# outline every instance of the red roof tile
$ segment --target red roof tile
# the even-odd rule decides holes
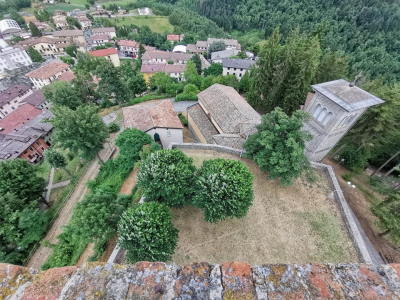
[[[174,34],[170,34],[168,35],[167,36],[167,40],[172,41],[180,41],[180,35]]]
[[[23,125],[27,122],[33,119],[41,113],[41,110],[37,108],[30,104],[27,103],[22,105],[6,117],[4,119],[0,120],[0,126],[3,130],[0,131],[3,134],[12,133],[14,129],[16,129]]]
[[[68,82],[73,80],[74,78],[75,80],[75,76],[73,72],[72,71],[68,71],[63,73],[62,74],[58,79],[58,80],[67,81],[68,81]]]
[[[132,47],[139,47],[139,43],[135,41],[131,40],[120,40],[117,42],[119,46]]]
[[[116,48],[109,48],[105,49],[95,50],[89,52],[92,56],[101,57],[108,56],[114,54],[118,54],[118,52]]]
[[[53,61],[48,64],[43,66],[28,73],[24,76],[41,79],[46,79],[51,77],[52,76],[56,75],[56,74],[69,68],[69,65],[65,63],[58,61]]]
[[[156,73],[160,72],[169,73],[182,73],[185,71],[186,65],[182,64],[178,65],[179,64],[143,64],[141,68],[141,72],[144,73]]]

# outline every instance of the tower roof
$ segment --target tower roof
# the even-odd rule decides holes
[[[338,79],[340,80],[336,80],[314,85],[311,87],[316,91],[322,94],[343,108],[348,111],[353,111],[384,103],[384,101],[379,98],[356,86],[352,85],[347,81],[343,79]]]

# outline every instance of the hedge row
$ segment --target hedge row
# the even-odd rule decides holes
[[[98,242],[102,243],[109,237],[115,234],[120,215],[129,206],[132,201],[131,197],[118,195],[119,190],[125,180],[129,175],[135,164],[140,158],[140,153],[144,145],[151,144],[155,145],[150,136],[136,129],[127,129],[120,134],[117,138],[116,143],[120,151],[118,157],[104,163],[101,167],[99,173],[95,179],[89,183],[90,193],[76,207],[73,212],[70,223],[66,226],[63,232],[58,238],[59,242],[53,246],[53,253],[42,267],[42,269],[72,265],[76,263],[89,242]]]

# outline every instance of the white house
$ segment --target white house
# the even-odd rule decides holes
[[[235,49],[228,49],[226,50],[218,51],[211,53],[211,59],[212,63],[218,63],[222,64],[222,60],[226,58],[230,58],[230,57],[238,55],[240,51]]]
[[[92,36],[91,41],[92,39],[92,47],[101,46],[105,45],[105,44],[110,42],[111,41],[112,41],[109,36],[110,35],[102,34],[98,34],[100,35],[96,35]]]
[[[16,47],[9,47],[5,41],[0,39],[0,74],[5,73],[9,70],[17,69],[22,66],[27,66],[32,64],[32,61],[28,54],[23,49]]]
[[[63,38],[56,38],[52,36],[42,36],[40,37],[33,37],[20,42],[16,45],[21,46],[25,49],[32,47],[36,50],[42,55],[48,57],[53,57],[57,55],[65,55],[65,48],[72,44],[71,39]]]
[[[112,39],[116,37],[116,32],[114,27],[100,27],[98,28],[93,28],[92,31],[92,37],[96,35],[108,35],[110,39]]]
[[[119,48],[120,53],[126,57],[131,57],[136,58],[138,55],[140,45],[138,42],[131,40],[120,40],[116,42]]]
[[[183,127],[176,113],[170,100],[154,100],[152,101],[144,102],[133,106],[125,107],[122,109],[125,128],[135,128],[147,133],[156,141],[161,143],[164,148],[170,148],[172,143],[183,143]]]
[[[58,79],[65,72],[70,71],[69,65],[60,61],[53,61],[45,65],[26,74],[25,76],[29,78],[36,88],[40,89]]]
[[[118,54],[118,50],[115,48],[108,48],[106,49],[94,50],[89,52],[90,54],[91,55],[97,57],[103,57],[110,61],[115,67],[121,66],[120,65],[120,60]]]
[[[22,31],[19,25],[15,20],[9,19],[4,19],[0,21],[0,34],[3,36],[9,36],[17,34],[15,33],[19,33]]]
[[[229,75],[235,75],[238,80],[240,80],[243,76],[256,62],[256,61],[248,59],[231,59],[227,58],[229,59],[222,59],[223,73],[224,76]]]

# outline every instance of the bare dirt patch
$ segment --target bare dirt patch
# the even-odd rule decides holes
[[[358,262],[357,254],[344,226],[340,213],[332,197],[332,192],[324,175],[317,172],[317,181],[312,183],[299,179],[291,187],[281,187],[277,181],[268,180],[263,172],[250,160],[241,159],[255,176],[254,183],[255,198],[247,216],[241,219],[230,219],[214,224],[205,222],[199,209],[192,207],[187,207],[172,210],[173,217],[175,226],[179,229],[179,240],[173,261],[179,264],[184,264],[196,261],[207,261],[213,263],[221,263],[227,261],[245,261],[251,264],[272,263],[347,262]],[[220,157],[232,159],[240,158],[227,154],[223,154],[212,151],[184,150],[185,153],[194,159],[194,163],[198,166],[205,160]]]

